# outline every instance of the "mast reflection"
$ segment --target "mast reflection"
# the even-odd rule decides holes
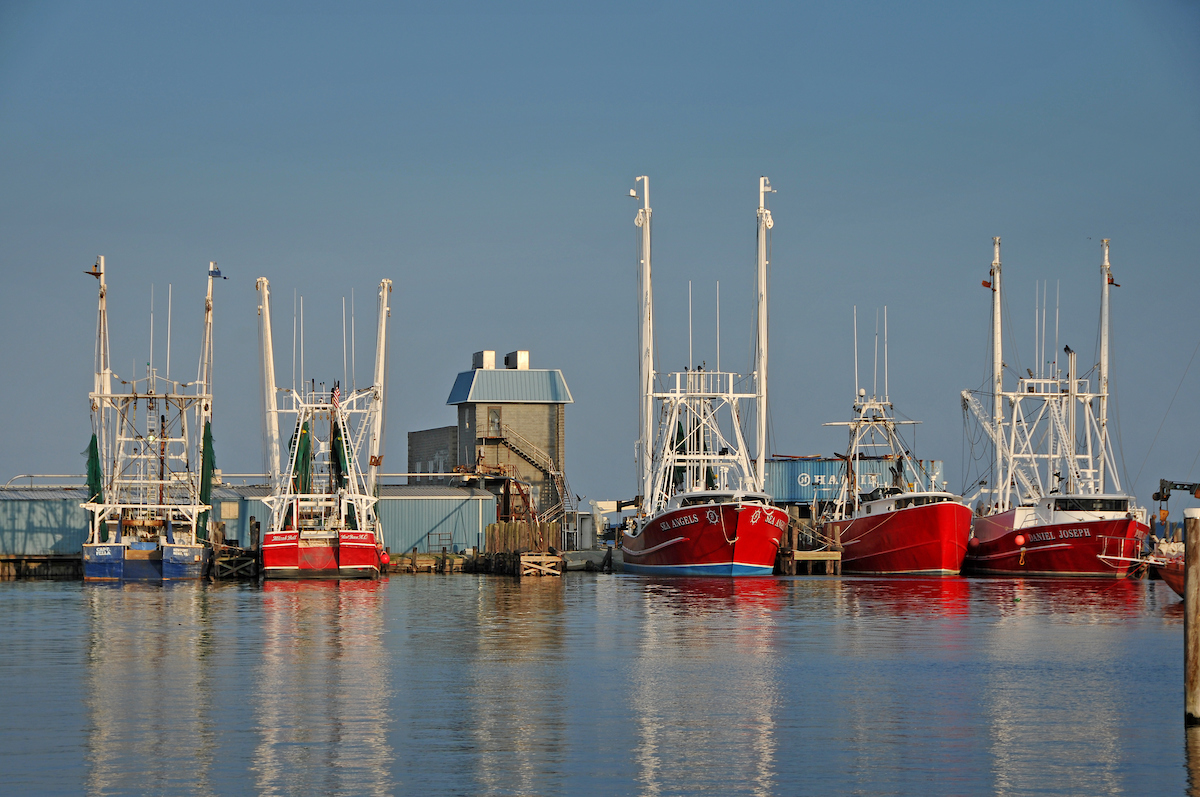
[[[1146,611],[1149,593],[1144,582],[1125,580],[1053,580],[1021,579],[979,583],[990,598],[980,604],[1001,615],[981,625],[980,652],[994,662],[989,677],[981,684],[987,743],[995,795],[1022,794],[1043,789],[1046,783],[1071,784],[1072,793],[1101,794],[1123,792],[1126,774],[1120,765],[1127,727],[1127,712],[1139,710],[1138,697],[1128,689],[1126,680],[1113,670],[1113,636],[1095,634],[1094,625],[1118,625]],[[1074,752],[1048,759],[1039,751],[1049,745]],[[1045,618],[1031,623],[1038,614]]]
[[[731,785],[755,795],[776,792],[777,753],[776,726],[778,671],[774,649],[778,632],[774,615],[786,602],[787,583],[773,579],[688,579],[650,581],[644,585],[638,650],[626,691],[637,734],[634,750],[635,776],[644,794],[730,790]]]
[[[534,578],[518,580],[494,579],[480,595],[477,646],[469,671],[472,695],[472,734],[476,745],[475,778],[478,791],[515,794],[554,793],[562,789],[562,763],[569,755],[562,704],[568,681],[562,662],[567,659],[562,622],[564,586],[561,578]]]
[[[157,585],[138,583],[84,585],[84,595],[89,633],[87,642],[86,701],[90,722],[87,739],[87,786],[89,793],[190,791],[203,794],[212,791],[210,779],[217,731],[210,713],[210,686],[205,677],[205,662],[211,630],[207,593],[201,583],[191,581]]]
[[[390,693],[388,665],[384,642],[383,596],[387,581],[265,581],[262,662],[256,677],[254,711],[259,741],[252,766],[258,791],[266,793],[287,792],[299,786],[304,790],[330,793],[389,794],[396,790],[390,772],[393,755],[387,736],[387,706]]]

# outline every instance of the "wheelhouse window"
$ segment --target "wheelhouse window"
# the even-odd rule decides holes
[[[492,406],[487,408],[488,437],[498,437],[502,436],[502,424],[501,407]]]
[[[1055,509],[1059,511],[1084,512],[1128,512],[1128,499],[1122,498],[1060,498],[1055,501]]]

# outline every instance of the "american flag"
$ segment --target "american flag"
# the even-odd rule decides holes
[[[332,405],[335,410],[337,410],[339,406],[340,400],[340,384],[336,382],[332,392]]]

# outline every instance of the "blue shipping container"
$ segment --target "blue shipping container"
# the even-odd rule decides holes
[[[775,502],[807,504],[817,500],[825,501],[837,499],[845,476],[846,464],[844,459],[813,457],[790,459],[769,459],[766,463],[766,490]],[[895,461],[888,459],[861,459],[859,463],[859,489],[865,492],[877,486],[891,484],[893,479],[890,469]],[[937,489],[943,489],[943,462],[939,460],[914,460],[918,468],[929,475]],[[904,474],[903,483],[916,483],[915,475],[910,471]]]

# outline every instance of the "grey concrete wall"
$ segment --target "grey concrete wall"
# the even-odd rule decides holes
[[[489,437],[489,407],[500,408],[501,424],[512,429],[551,457],[558,468],[563,469],[563,458],[565,443],[564,404],[548,404],[492,403],[492,404],[459,404],[458,449],[461,463],[479,463],[490,466],[507,465],[514,468],[519,477],[537,488],[540,508],[547,508],[553,496],[553,485],[540,470],[502,443]]]
[[[457,426],[448,426],[433,429],[409,432],[408,437],[408,473],[451,472],[459,463],[459,430]],[[445,479],[434,479],[432,483],[443,483]]]

